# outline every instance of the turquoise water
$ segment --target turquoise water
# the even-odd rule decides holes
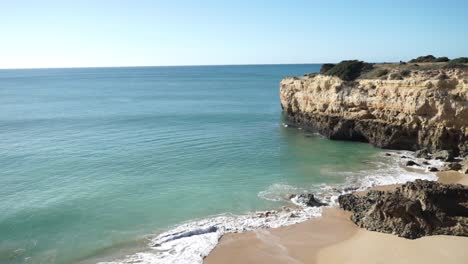
[[[156,67],[128,68],[0,70],[0,263],[72,263],[89,261],[142,245],[145,238],[188,220],[228,212],[237,214],[281,206],[274,198],[281,190],[295,188],[314,190],[324,185],[343,184],[350,173],[356,175],[369,169],[375,161],[381,159],[381,151],[363,143],[329,141],[319,136],[283,125],[278,95],[280,78],[317,71],[320,65],[265,65],[258,66]]]

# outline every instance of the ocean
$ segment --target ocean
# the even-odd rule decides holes
[[[320,210],[303,209],[295,218],[279,212],[268,218],[254,212],[277,209],[291,204],[288,196],[293,193],[312,191],[322,199],[333,204],[337,194],[347,187],[361,188],[377,184],[404,182],[409,179],[436,177],[431,174],[406,170],[398,166],[397,155],[385,156],[383,151],[365,143],[332,141],[288,123],[282,116],[279,100],[279,82],[284,77],[319,71],[320,64],[303,65],[206,66],[0,70],[0,263],[44,263],[51,264],[76,263],[200,263],[203,256],[215,246],[218,238],[224,233],[287,225],[320,215]]]

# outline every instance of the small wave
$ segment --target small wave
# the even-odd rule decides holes
[[[215,246],[222,235],[228,233],[236,233],[268,228],[276,228],[299,223],[311,218],[320,216],[322,211],[319,207],[308,207],[286,208],[279,210],[263,211],[245,215],[222,215],[183,224],[158,236],[151,240],[148,251],[130,255],[121,260],[110,262],[101,262],[101,264],[133,264],[137,263],[146,264],[193,264],[202,263],[204,257],[208,255]]]
[[[413,152],[404,151],[402,152],[388,152],[391,156],[381,156],[380,159],[385,159],[385,162],[380,161],[376,169],[366,170],[358,172],[348,177],[347,182],[358,182],[361,190],[381,185],[400,184],[418,179],[433,180],[437,180],[437,177],[435,173],[428,173],[428,167],[435,167],[440,168],[443,164],[442,162],[434,160],[427,160],[416,158]],[[410,167],[414,170],[407,170],[403,163],[407,159],[411,159],[415,161],[419,164],[423,164],[423,160],[429,164],[425,165]],[[408,158],[401,158],[406,157]]]
[[[266,190],[259,192],[257,196],[262,199],[272,201],[278,202],[281,201],[289,200],[289,195],[296,193],[303,193],[307,191],[306,189],[301,188],[290,185],[279,183],[275,183],[268,187]]]
[[[176,264],[202,264],[204,259],[217,244],[222,235],[229,233],[237,233],[268,228],[275,228],[299,223],[321,215],[322,209],[318,207],[307,207],[300,201],[292,199],[291,202],[297,205],[293,208],[284,207],[280,210],[262,211],[244,215],[237,215],[225,214],[195,221],[187,222],[159,235],[151,240],[147,251],[130,255],[121,260],[110,262],[101,262],[101,264]],[[339,195],[359,190],[364,190],[378,185],[399,184],[418,179],[437,180],[436,174],[427,172],[428,167],[441,167],[443,162],[431,160],[426,161],[415,158],[412,152],[403,152],[389,152],[390,156],[383,153],[373,162],[368,170],[336,172],[345,178],[345,183],[332,185],[320,184],[307,189],[282,183],[273,184],[265,190],[258,193],[259,198],[276,202],[289,200],[289,195],[313,191],[318,199],[332,206],[337,206]],[[409,157],[421,164],[425,161],[426,165],[411,171],[405,169],[402,165],[402,155]]]
[[[269,186],[266,190],[259,192],[258,197],[266,200],[275,201],[282,201],[287,200],[289,195],[295,193],[302,193],[313,192],[318,199],[332,206],[338,205],[338,199],[339,195],[356,191],[362,191],[376,186],[387,185],[400,184],[418,179],[433,180],[437,180],[436,174],[428,171],[430,167],[441,168],[444,163],[437,160],[427,160],[415,157],[414,152],[406,151],[388,151],[385,153],[379,153],[379,156],[369,164],[369,169],[353,171],[332,172],[341,176],[345,179],[343,183],[339,184],[318,184],[307,189],[285,184],[276,183]],[[409,159],[413,160],[422,166],[413,166],[411,170],[407,170],[403,163]]]

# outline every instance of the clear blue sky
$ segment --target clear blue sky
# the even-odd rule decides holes
[[[241,64],[302,63],[336,62],[345,59],[359,59],[373,62],[406,60],[416,56],[429,54],[452,57],[468,56],[468,0],[370,0],[366,1],[336,0],[269,0],[204,1],[160,0],[41,0],[0,0],[0,68],[111,66]]]

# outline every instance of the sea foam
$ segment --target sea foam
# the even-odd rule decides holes
[[[180,225],[170,230],[159,235],[151,240],[147,251],[130,255],[120,261],[107,262],[100,263],[113,264],[123,263],[168,264],[176,263],[181,264],[193,264],[202,263],[205,256],[207,256],[216,245],[221,236],[227,233],[239,233],[258,229],[273,228],[295,224],[321,215],[322,208],[297,206],[296,208],[283,208],[279,210],[264,211],[243,215],[234,215],[226,214],[190,222]]]
[[[322,209],[318,207],[308,207],[296,200],[291,199],[291,207],[284,207],[278,210],[263,211],[242,215],[223,214],[182,224],[151,239],[148,245],[148,250],[130,255],[121,260],[109,262],[101,262],[101,264],[133,264],[137,263],[146,264],[201,264],[203,260],[214,248],[223,235],[229,233],[237,233],[268,228],[275,228],[299,223],[315,217],[321,216]],[[436,180],[436,174],[427,172],[429,167],[435,167],[440,168],[444,163],[432,160],[426,161],[430,164],[413,170],[407,170],[402,166],[405,159],[400,156],[410,157],[421,165],[424,160],[415,158],[412,152],[399,152],[390,152],[389,156],[382,153],[380,158],[374,162],[369,170],[362,170],[355,172],[337,172],[346,179],[343,184],[329,185],[323,184],[316,186],[311,190],[286,184],[276,183],[258,194],[258,198],[274,201],[289,201],[289,195],[293,193],[303,193],[313,191],[316,197],[332,206],[336,206],[339,195],[359,190],[364,190],[379,185],[398,184],[417,179]]]

